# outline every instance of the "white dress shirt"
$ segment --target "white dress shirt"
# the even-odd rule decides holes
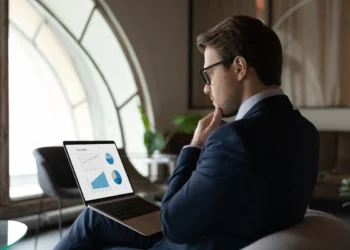
[[[235,119],[236,120],[242,119],[254,105],[266,98],[279,95],[283,95],[284,93],[282,89],[278,88],[277,89],[273,89],[264,91],[257,94],[251,97],[244,101],[240,107]]]

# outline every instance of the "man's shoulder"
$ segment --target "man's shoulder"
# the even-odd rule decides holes
[[[239,135],[243,132],[241,131],[249,129],[249,124],[257,124],[257,123],[260,119],[257,117],[250,117],[236,121],[231,121],[221,126],[214,130],[211,136],[215,138],[231,139],[235,140],[241,136]]]
[[[270,111],[260,112],[254,115],[235,121],[229,122],[219,127],[211,133],[210,139],[215,140],[220,140],[229,142],[246,141],[245,138],[249,137],[251,139],[268,136],[272,138],[275,136],[279,137],[282,133],[284,134],[286,130],[297,133],[301,130],[307,130],[313,134],[318,133],[316,127],[311,122],[301,115],[298,110],[292,110],[292,112],[280,112]]]
[[[239,130],[238,130],[236,125],[235,122],[229,122],[223,125],[222,125],[214,130],[211,134],[208,139],[210,142],[210,140],[231,142],[236,141],[234,142],[240,141],[240,139]]]

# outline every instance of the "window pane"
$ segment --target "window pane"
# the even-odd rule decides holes
[[[10,144],[9,152],[11,184],[10,190],[11,198],[21,196],[27,196],[38,192],[37,180],[35,176],[37,172],[35,161],[32,152],[35,148],[46,146],[58,145],[62,145],[63,139],[76,139],[72,114],[63,92],[52,70],[40,56],[31,43],[25,39],[10,24],[9,43],[9,115],[10,132],[9,136]],[[31,176],[31,182],[24,185],[22,181],[14,181],[14,179],[22,178],[24,176]]]
[[[57,27],[53,29],[53,30],[73,60],[74,65],[80,76],[86,92],[90,106],[91,114],[95,132],[95,139],[99,139],[103,140],[106,139],[115,141],[118,147],[123,147],[120,128],[116,111],[112,98],[108,92],[107,88],[101,77],[91,61],[89,59],[81,48],[62,30]]]
[[[29,4],[27,0],[10,0],[9,3],[9,18],[11,22],[12,22],[20,29],[30,38],[34,38],[33,37],[40,24],[42,19],[35,9]]]
[[[94,113],[92,114],[94,123],[99,126],[96,126],[96,131],[99,139],[114,140],[118,147],[123,147],[121,133],[115,106],[109,93],[103,81],[95,68],[90,61],[86,60],[85,59],[84,63],[79,64],[78,70],[83,73],[82,78],[86,85],[86,89],[89,94],[89,98],[92,102],[91,103],[91,108]]]
[[[78,129],[78,136],[79,140],[92,140],[94,139],[93,128],[91,121],[91,117],[88,103],[84,102],[78,106],[74,109],[74,113],[76,125]]]
[[[80,38],[81,35],[90,14],[94,6],[93,1],[81,0],[40,0],[43,4],[49,8],[54,14],[73,34],[76,38]]]
[[[115,36],[102,16],[98,11],[95,11],[82,42],[83,46],[88,50],[105,76],[113,92],[113,94],[117,101],[117,105],[121,105],[128,98],[137,91],[137,90],[133,76],[127,60],[121,47]]]
[[[33,195],[42,194],[43,192],[38,182],[38,177],[35,173],[30,175],[14,175],[10,176],[10,197],[12,200],[27,196]]]
[[[124,130],[125,139],[126,147],[126,151],[130,156],[130,160],[135,168],[143,175],[146,176],[148,172],[147,164],[143,161],[137,158],[139,158],[146,155],[146,149],[143,143],[143,135],[145,131],[138,108],[140,104],[140,100],[138,96],[135,96],[131,101],[120,110],[121,118]]]
[[[138,96],[135,96],[131,101],[120,110],[121,118],[123,126],[126,143],[126,147],[125,148],[127,152],[134,153],[146,153],[145,147],[143,143],[143,135],[145,131],[138,108],[140,104],[140,100]]]
[[[76,71],[73,63],[69,55],[65,49],[55,35],[51,30],[49,26],[45,24],[41,29],[35,42],[40,50],[43,52],[57,72],[72,105],[76,104],[80,102],[85,99],[85,95],[84,90]]]

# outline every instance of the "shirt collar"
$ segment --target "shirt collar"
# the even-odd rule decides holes
[[[247,112],[256,104],[266,98],[279,95],[283,95],[284,93],[282,89],[280,88],[276,88],[278,89],[273,89],[264,91],[257,94],[251,97],[244,101],[240,107],[235,119],[236,120],[242,119]]]

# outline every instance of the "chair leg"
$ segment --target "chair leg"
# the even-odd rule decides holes
[[[61,198],[58,198],[58,202],[59,214],[59,225],[60,239],[62,239],[62,210],[61,212],[62,207]]]
[[[40,199],[39,211],[38,216],[36,228],[36,232],[34,244],[34,250],[38,249],[37,248],[38,239],[40,224],[42,210],[43,204],[43,195]]]

